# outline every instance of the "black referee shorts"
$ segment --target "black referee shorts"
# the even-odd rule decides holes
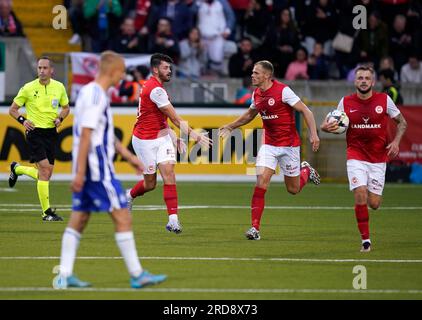
[[[58,138],[58,134],[56,128],[46,128],[48,129],[40,128],[36,128],[30,131],[26,131],[26,140],[29,147],[30,159],[30,163],[39,162],[47,158],[51,165],[54,165],[55,155],[55,151]]]

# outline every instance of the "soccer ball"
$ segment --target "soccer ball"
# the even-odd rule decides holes
[[[326,118],[329,123],[336,121],[337,121],[338,125],[338,129],[332,133],[338,134],[343,134],[347,129],[349,125],[349,119],[347,115],[344,111],[334,110],[327,114]]]

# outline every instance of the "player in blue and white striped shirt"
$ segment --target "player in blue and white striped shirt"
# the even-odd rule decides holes
[[[143,165],[136,157],[115,138],[113,121],[107,91],[112,86],[117,84],[123,77],[125,70],[124,60],[117,54],[108,50],[101,55],[99,72],[95,80],[84,87],[79,94],[75,106],[73,148],[73,173],[74,177],[71,185],[73,193],[73,211],[68,226],[63,234],[59,277],[55,277],[54,288],[63,289],[70,287],[89,287],[89,283],[79,280],[72,272],[81,235],[89,220],[91,212],[105,211],[109,212],[115,225],[115,238],[130,275],[130,283],[133,288],[140,288],[146,285],[159,283],[166,279],[166,275],[152,275],[142,268],[137,254],[132,227],[132,221],[127,206],[126,196],[119,181],[115,178],[113,160],[116,151],[124,157],[139,173],[143,173]]]

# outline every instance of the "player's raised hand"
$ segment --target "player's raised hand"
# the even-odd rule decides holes
[[[199,143],[202,147],[207,148],[211,147],[213,144],[212,140],[208,137],[208,133],[206,132],[200,132],[202,133],[198,134],[197,138],[195,139],[197,143]]]
[[[316,134],[315,136],[311,136],[310,139],[310,144],[311,142],[313,152],[317,152],[319,150],[320,140],[318,136]]]
[[[219,137],[224,138],[222,139],[228,138],[231,134],[232,130],[229,126],[225,125],[227,126],[220,127],[219,130]]]
[[[397,141],[393,141],[385,148],[389,150],[388,151],[387,155],[392,158],[395,158],[399,153],[399,143],[395,142]]]

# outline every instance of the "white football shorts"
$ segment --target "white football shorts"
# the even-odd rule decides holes
[[[176,163],[176,154],[175,149],[170,136],[168,135],[156,139],[148,140],[144,140],[140,139],[135,136],[132,136],[132,145],[135,152],[137,156],[143,163],[145,167],[144,174],[152,174],[156,173],[157,168],[158,164],[165,162],[171,162]]]
[[[386,163],[372,163],[364,161],[356,160],[347,160],[347,171],[350,189],[351,191],[358,187],[362,186],[366,186],[370,192],[378,195],[382,195],[383,190],[385,183]]]
[[[261,146],[257,156],[256,167],[266,167],[271,169],[275,171],[278,164],[282,173],[286,176],[292,176],[292,177],[300,175],[300,147],[278,147],[265,144]]]

